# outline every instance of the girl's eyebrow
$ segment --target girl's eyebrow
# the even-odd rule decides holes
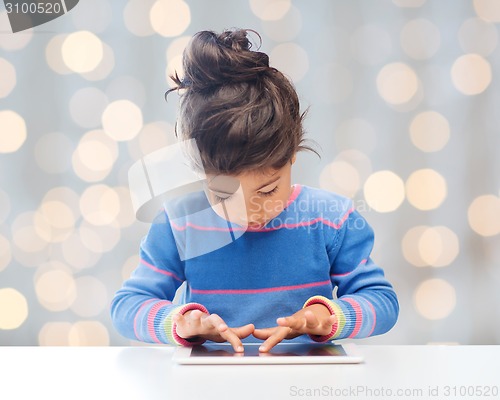
[[[264,184],[255,190],[257,191],[271,184],[276,182],[277,181],[282,177],[280,176],[279,176],[273,180],[269,182]]]

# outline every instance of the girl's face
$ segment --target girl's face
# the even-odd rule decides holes
[[[247,226],[252,229],[257,229],[263,226],[272,219],[279,215],[286,206],[292,191],[291,182],[291,166],[295,161],[295,155],[289,164],[278,170],[271,169],[262,173],[250,172],[237,175],[207,175],[207,195],[214,211],[223,218],[239,225]]]

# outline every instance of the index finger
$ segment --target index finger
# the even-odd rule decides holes
[[[259,347],[259,351],[262,352],[266,352],[268,351],[277,344],[279,343],[288,336],[288,335],[292,330],[291,328],[285,327],[278,327],[272,335],[267,338],[263,344]]]
[[[225,322],[218,314],[212,314],[205,318],[205,324],[215,330],[219,336],[229,342],[233,347],[235,352],[239,353],[244,351],[240,338],[229,328]]]
[[[242,343],[240,339],[232,329],[228,328],[227,325],[226,326],[223,330],[219,331],[220,336],[231,344],[235,352],[240,353],[244,351],[244,349]]]

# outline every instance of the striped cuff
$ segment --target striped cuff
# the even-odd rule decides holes
[[[305,308],[314,304],[321,304],[328,308],[331,314],[337,316],[337,321],[332,325],[332,329],[330,333],[322,336],[318,335],[308,335],[313,341],[318,342],[326,342],[330,340],[338,337],[342,331],[345,324],[345,315],[339,305],[333,301],[323,296],[313,296],[306,301],[303,308]]]
[[[208,310],[202,305],[198,303],[187,303],[189,304],[182,305],[172,310],[169,314],[165,320],[164,325],[165,331],[168,338],[171,343],[177,344],[181,346],[190,346],[202,344],[206,341],[205,339],[193,340],[188,340],[181,337],[177,334],[175,322],[173,320],[173,316],[177,314],[183,315],[187,312],[193,310],[199,310],[207,314],[209,314]]]

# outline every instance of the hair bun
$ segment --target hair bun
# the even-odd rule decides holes
[[[260,43],[262,38],[256,31],[239,29],[232,31],[228,30],[218,34],[211,31],[202,31],[195,34],[184,51],[183,57],[184,77],[181,82],[177,76],[171,78],[177,83],[179,88],[185,88],[195,91],[211,90],[225,84],[230,84],[254,80],[259,78],[263,72],[269,70],[269,57],[264,53],[251,50],[252,44],[248,38],[248,32],[252,32],[258,36]]]

